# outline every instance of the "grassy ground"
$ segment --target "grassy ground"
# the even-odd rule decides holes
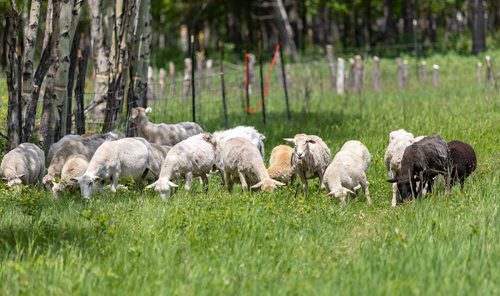
[[[226,194],[217,176],[212,177],[209,193],[205,195],[197,184],[190,194],[180,190],[164,203],[153,192],[121,192],[115,196],[108,192],[87,203],[70,194],[55,202],[49,193],[26,188],[19,194],[0,188],[0,291],[5,295],[16,294],[247,294],[262,295],[291,294],[325,294],[470,295],[498,295],[500,279],[499,166],[500,97],[497,89],[476,85],[474,74],[474,58],[434,57],[442,65],[441,87],[437,89],[413,83],[404,92],[396,89],[388,66],[384,92],[376,94],[369,91],[361,96],[350,96],[348,102],[326,91],[321,99],[319,92],[313,93],[308,112],[303,112],[301,102],[293,106],[293,123],[286,123],[281,107],[269,107],[269,123],[265,129],[256,115],[249,117],[230,108],[231,124],[246,123],[254,124],[266,134],[267,156],[275,144],[284,143],[281,139],[302,132],[320,135],[335,153],[347,139],[360,139],[374,156],[368,177],[374,205],[368,206],[363,196],[349,201],[345,209],[318,191],[318,181],[312,181],[312,194],[306,197],[291,188],[284,188],[272,194],[262,193],[242,194],[238,186],[232,195]],[[450,197],[444,197],[442,188],[424,199],[390,209],[391,191],[383,161],[389,131],[403,127],[417,135],[441,134],[447,140],[457,139],[470,143],[478,154],[478,168],[462,188],[455,188]],[[222,126],[219,110],[206,108],[203,125],[208,131]],[[176,118],[154,114],[156,120]]]

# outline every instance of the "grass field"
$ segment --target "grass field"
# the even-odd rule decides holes
[[[293,123],[286,123],[281,107],[270,107],[267,128],[262,125],[258,116],[230,113],[231,125],[242,123],[253,124],[266,135],[267,157],[273,147],[299,131],[321,136],[335,153],[346,140],[358,139],[368,147],[373,157],[368,176],[373,203],[367,206],[364,195],[352,200],[343,208],[320,192],[318,181],[312,181],[312,194],[306,197],[300,193],[295,197],[295,188],[283,188],[274,193],[242,193],[238,186],[232,195],[225,192],[218,177],[212,177],[208,195],[197,183],[190,194],[180,190],[164,203],[153,191],[137,193],[128,190],[114,195],[108,192],[87,202],[69,194],[54,202],[50,193],[25,188],[19,193],[0,188],[0,292],[5,295],[19,294],[54,295],[78,294],[153,295],[177,294],[328,295],[498,295],[500,291],[500,148],[500,97],[498,89],[475,83],[474,58],[441,56],[433,58],[441,64],[441,86],[437,89],[413,82],[405,91],[398,90],[387,74],[383,92],[377,94],[369,91],[361,96],[349,96],[349,102],[327,91],[321,101],[317,92],[313,95],[308,113],[302,112],[300,107],[293,107]],[[478,156],[478,168],[462,188],[456,187],[450,197],[444,197],[442,187],[427,198],[390,208],[391,192],[383,162],[389,132],[403,127],[417,135],[441,134],[447,141],[458,139],[472,144]],[[208,131],[223,127],[219,111],[205,107],[204,126]],[[166,121],[165,117],[155,115],[153,119]]]

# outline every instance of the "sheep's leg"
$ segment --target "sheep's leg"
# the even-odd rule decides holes
[[[398,194],[398,190],[397,183],[393,183],[392,186],[393,195],[392,202],[392,207],[396,207]]]
[[[204,192],[208,192],[208,182],[209,182],[208,178],[206,174],[202,174],[201,179],[203,184],[204,190]]]
[[[248,185],[246,181],[245,176],[241,171],[238,171],[238,173],[240,181],[242,188],[242,189],[244,192],[248,191]]]
[[[301,180],[304,194],[307,195],[308,189],[307,179],[304,172],[301,172],[299,175]]]
[[[233,187],[233,181],[229,173],[228,173],[225,169],[223,173],[224,175],[224,179],[225,185],[229,193],[230,192],[231,194]]]
[[[111,191],[114,193],[116,193],[118,188],[119,174],[121,174],[117,171],[116,170],[113,174],[112,178],[112,182]]]
[[[344,207],[346,204],[346,194],[343,193],[345,192],[342,192],[340,197],[341,207]]]
[[[326,189],[326,187],[324,183],[323,182],[323,174],[319,174],[320,183],[319,192],[320,192],[325,189]]]
[[[365,180],[362,183],[363,188],[367,201],[368,204],[371,204],[372,203],[369,191],[369,182]]]
[[[192,172],[188,172],[187,174],[186,172],[185,179],[185,183],[184,187],[186,191],[190,191],[191,181],[192,183],[193,176]]]

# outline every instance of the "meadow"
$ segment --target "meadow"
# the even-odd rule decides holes
[[[247,115],[239,108],[241,90],[228,94],[230,125],[244,124],[255,125],[266,137],[266,164],[273,146],[284,143],[283,138],[302,132],[320,135],[335,154],[346,140],[356,139],[362,141],[372,153],[372,163],[368,175],[373,204],[368,206],[363,195],[349,201],[344,208],[319,191],[318,180],[311,181],[310,195],[305,196],[293,187],[282,188],[273,193],[243,193],[238,185],[231,195],[225,191],[218,176],[211,177],[208,195],[196,181],[191,193],[179,190],[164,203],[155,192],[125,190],[114,195],[108,191],[86,203],[77,195],[67,194],[55,202],[50,192],[27,187],[16,193],[0,186],[0,292],[5,295],[25,294],[48,295],[86,294],[104,295],[212,295],[216,294],[271,295],[498,295],[500,291],[500,185],[500,94],[494,83],[489,86],[475,82],[475,58],[451,55],[431,57],[428,62],[441,64],[440,86],[423,85],[414,79],[404,90],[397,89],[394,61],[383,60],[383,92],[377,93],[370,90],[370,73],[365,78],[366,90],[360,95],[349,95],[348,99],[338,96],[325,87],[323,92],[314,91],[306,109],[301,99],[292,98],[292,122],[286,121],[281,94],[269,96],[268,121],[264,127],[259,114]],[[442,186],[425,198],[391,208],[391,190],[383,160],[389,132],[402,127],[416,136],[440,134],[448,141],[457,139],[472,144],[478,156],[478,167],[462,188],[456,186],[446,198]],[[207,131],[223,128],[219,95],[215,91],[200,99],[199,117],[203,126]],[[190,119],[189,109],[180,100],[153,103],[152,121],[171,122]],[[293,72],[308,75],[299,66]]]

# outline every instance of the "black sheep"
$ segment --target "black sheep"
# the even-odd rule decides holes
[[[455,141],[448,142],[448,147],[450,154],[450,159],[452,167],[451,172],[451,184],[453,184],[458,180],[462,186],[466,177],[468,177],[475,169],[477,165],[477,160],[475,152],[473,148],[469,144],[459,141]]]
[[[417,196],[427,184],[428,191],[431,192],[433,178],[439,174],[447,175],[449,171],[450,165],[448,145],[440,135],[426,137],[420,141],[413,144],[407,147],[404,152],[401,163],[401,168],[399,177],[387,180],[392,183],[397,182],[399,193],[404,200],[408,200],[413,196]],[[417,187],[417,180],[419,183]]]

